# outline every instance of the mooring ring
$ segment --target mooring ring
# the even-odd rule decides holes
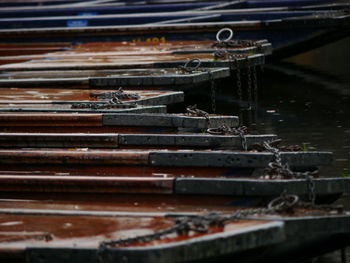
[[[229,28],[223,28],[217,32],[216,36],[216,40],[219,42],[226,42],[231,40],[233,36],[233,30]],[[220,37],[223,32],[226,32],[227,31],[229,32],[229,36],[225,39],[221,39]]]
[[[299,197],[296,195],[283,195],[281,196],[276,198],[271,201],[268,205],[268,209],[277,209],[286,208],[290,208],[297,204],[299,201]]]
[[[225,133],[222,129],[216,128],[208,128],[206,132],[212,135],[224,135]]]
[[[187,61],[183,67],[184,70],[188,72],[194,71],[195,70],[199,68],[201,64],[201,60],[197,58],[193,58],[195,59],[190,59],[192,60]],[[189,67],[190,62],[191,63],[193,63],[196,62],[198,63],[193,67]]]

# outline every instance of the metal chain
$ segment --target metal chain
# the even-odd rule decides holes
[[[307,180],[308,192],[309,201],[310,201],[312,205],[315,205],[316,194],[315,187],[314,176],[318,175],[318,170],[312,171],[300,172],[296,172],[292,171],[287,163],[283,164],[280,151],[277,147],[273,147],[271,143],[264,141],[263,145],[265,149],[274,154],[275,160],[274,162],[270,162],[267,169],[265,169],[265,174],[269,175],[272,179],[276,177],[289,178],[303,178]]]
[[[253,217],[251,216],[280,214],[287,213],[294,213],[296,208],[304,208],[313,206],[311,204],[299,201],[299,197],[296,195],[288,195],[283,192],[280,196],[272,200],[267,207],[260,208],[240,209],[230,214],[225,214],[213,212],[202,215],[195,216],[173,217],[174,225],[165,229],[154,232],[154,233],[141,236],[137,236],[124,239],[105,241],[101,242],[99,246],[99,258],[103,260],[103,253],[107,248],[112,247],[129,245],[135,243],[140,243],[149,242],[162,239],[172,234],[183,235],[188,235],[192,232],[199,233],[208,233],[210,227],[223,227],[226,223]],[[316,209],[328,211],[335,210],[340,214],[344,211],[338,206],[317,206]]]
[[[236,40],[218,41],[214,42],[212,45],[212,47],[221,48],[233,48],[246,47],[261,46],[260,44],[255,41],[249,40],[242,40],[236,39]]]
[[[251,75],[252,75],[251,69],[250,67],[248,58],[246,59],[247,61],[247,85],[248,101],[249,105],[248,110],[252,109],[251,108],[252,100],[252,79]]]
[[[237,92],[238,98],[241,102],[243,99],[242,91],[241,80],[241,72],[239,67],[239,63],[238,60],[233,61],[235,62],[236,66],[236,80]]]
[[[212,78],[211,83],[211,99],[212,113],[215,114],[216,112],[216,84],[214,80]]]
[[[197,107],[196,103],[195,105],[191,105],[187,107],[186,108],[187,115],[192,116],[200,117],[204,117],[206,119],[207,123],[207,126],[209,129],[210,125],[210,118],[209,113],[206,112],[197,108]]]
[[[220,49],[222,50],[217,50],[213,53],[214,59],[230,60],[233,61],[237,59],[242,58],[240,59],[247,57],[247,55],[241,54],[233,54],[229,52],[229,51],[225,49]]]
[[[239,136],[241,140],[242,149],[245,151],[249,150],[248,149],[247,139],[245,135],[248,133],[248,129],[246,126],[242,126],[237,128],[228,127],[224,125],[217,128],[211,128],[207,129],[207,133],[214,135],[232,135]]]
[[[254,93],[254,105],[255,109],[257,109],[258,101],[258,88],[257,73],[256,68],[254,65],[252,68],[253,75],[253,79]]]
[[[306,179],[308,183],[308,194],[309,200],[311,203],[313,207],[315,204],[316,195],[315,188],[315,183],[312,176],[308,174],[306,174]]]
[[[73,103],[71,106],[72,109],[102,109],[121,108],[134,108],[138,106],[134,103],[124,103],[117,98],[113,98],[106,102],[89,102]]]
[[[140,95],[136,93],[125,93],[123,89],[121,87],[116,91],[101,93],[91,93],[91,96],[96,98],[103,99],[116,99],[114,98],[121,99],[139,99],[140,97]]]

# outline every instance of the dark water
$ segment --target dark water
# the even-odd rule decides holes
[[[278,63],[270,63],[265,66],[263,72],[259,72],[259,103],[257,112],[243,114],[243,124],[253,127],[260,133],[275,133],[283,140],[283,145],[293,145],[298,144],[309,150],[330,151],[334,152],[334,166],[321,169],[321,174],[325,176],[350,176],[350,37],[343,40],[321,48]],[[225,83],[226,88],[217,93],[217,112],[221,113],[237,115],[238,108],[233,105],[238,103],[231,95],[237,96],[234,83],[230,86]],[[314,262],[325,263],[332,263],[341,262],[339,251],[319,258]],[[199,106],[210,111],[210,106],[206,104],[208,100],[202,99],[198,95],[191,97]],[[350,198],[346,196],[339,201],[350,210]],[[207,90],[207,99],[211,96]],[[350,262],[350,253],[347,260]]]
[[[260,107],[259,121],[267,123],[265,130],[272,130],[288,143],[303,143],[308,145],[309,149],[333,151],[334,155],[334,166],[321,171],[323,175],[340,176],[350,176],[350,56],[350,37],[327,46],[290,59],[282,63],[268,65],[261,84]],[[339,251],[318,258],[316,262],[331,263],[341,262]],[[339,201],[348,209],[350,208],[350,198],[346,196]],[[265,114],[263,109],[276,111],[276,113]],[[350,262],[350,248],[347,248],[347,261]]]
[[[338,176],[350,176],[350,55],[350,37],[322,48],[295,57],[281,63],[267,65],[261,81],[259,97],[259,121],[261,131],[274,132],[288,144],[302,144],[307,145],[309,149],[332,151],[334,155],[334,165],[321,171],[323,175]],[[339,250],[335,252],[322,256],[315,262],[330,263],[341,262]],[[346,196],[339,201],[348,209],[350,208],[350,198]],[[346,260],[350,261],[349,247]]]

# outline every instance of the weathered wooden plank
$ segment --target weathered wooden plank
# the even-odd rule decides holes
[[[306,179],[290,179],[278,180],[260,179],[238,178],[177,178],[175,182],[175,193],[180,194],[204,194],[213,195],[217,194],[222,195],[247,196],[277,196],[285,191],[289,194],[306,195],[309,193],[308,182]],[[313,181],[315,184],[315,191],[316,195],[327,195],[347,193],[350,192],[350,190],[347,186],[350,182],[350,178],[314,178]]]
[[[119,134],[119,145],[131,145],[135,146],[140,145],[150,146],[154,145],[175,146],[198,147],[210,147],[223,148],[238,149],[242,149],[242,141],[241,137],[237,136],[221,135],[218,136],[205,134],[144,134],[146,135],[138,134]],[[255,144],[275,139],[277,135],[247,135],[245,136],[248,148]]]
[[[199,134],[108,134],[74,133],[70,134],[58,133],[0,133],[0,148],[13,147],[76,147],[80,148],[87,147],[118,148],[118,146],[164,146],[187,147],[204,147],[217,148],[242,149],[242,139],[238,136],[234,136]],[[275,139],[276,135],[247,135],[246,138],[248,148],[254,144]]]
[[[150,161],[152,166],[195,167],[248,167],[263,168],[267,167],[268,163],[274,161],[275,157],[272,153],[260,152],[261,153],[247,152],[224,152],[226,151],[218,152],[183,151],[179,152],[150,152]],[[332,163],[332,152],[282,152],[281,154],[282,162],[287,162],[291,167],[295,168],[312,167],[328,165]]]
[[[103,125],[113,125],[136,126],[142,126],[171,127],[194,128],[198,128],[202,129],[210,127],[219,127],[223,125],[230,127],[237,127],[239,123],[238,117],[234,116],[225,116],[209,115],[209,125],[208,120],[204,117],[197,117],[185,115],[175,114],[154,114],[150,115],[144,114],[133,115],[129,114],[120,114],[116,115],[108,114],[103,114]]]

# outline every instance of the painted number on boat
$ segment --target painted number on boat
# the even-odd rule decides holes
[[[139,38],[137,39],[133,39],[132,42],[140,42],[144,41],[148,43],[164,43],[166,42],[166,38],[164,37],[155,37],[151,38],[147,38],[144,40]]]

